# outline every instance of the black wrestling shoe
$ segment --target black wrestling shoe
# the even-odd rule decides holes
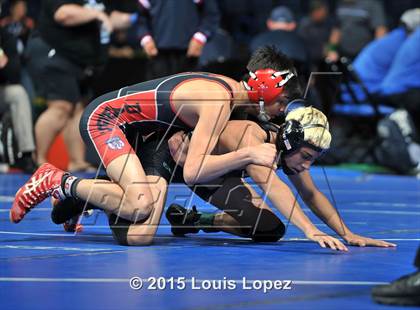
[[[51,213],[51,217],[52,221],[56,224],[63,224],[63,227],[66,232],[83,232],[83,226],[79,223],[79,219],[83,214],[83,217],[88,217],[92,215],[95,208],[93,205],[89,204],[85,207],[85,202],[78,199],[72,198],[67,198],[64,200],[60,200],[53,197],[51,199],[51,204],[53,208]]]
[[[196,206],[193,206],[192,210],[187,211],[187,209],[177,204],[171,204],[166,212],[166,217],[171,225],[171,231],[173,235],[178,236],[184,236],[189,233],[198,233],[200,229],[196,226],[201,216],[201,214],[197,212]]]
[[[394,305],[415,306],[420,306],[420,271],[404,276],[386,285],[382,285],[376,286],[372,289],[372,296],[375,301],[382,304]]]
[[[79,233],[83,231],[84,230],[84,226],[81,224],[80,223],[81,220],[79,219],[82,217],[86,218],[91,216],[93,213],[94,212],[93,209],[89,209],[80,214],[75,216],[68,220],[63,223],[63,227],[64,231],[69,232],[75,232]]]
[[[83,212],[84,208],[84,203],[80,200],[73,198],[66,198],[65,200],[61,200],[51,197],[51,203],[52,207],[51,216],[52,221],[56,224],[62,224],[78,216]]]

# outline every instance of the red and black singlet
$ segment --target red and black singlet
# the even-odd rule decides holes
[[[126,134],[134,129],[144,135],[157,131],[181,130],[192,131],[191,127],[182,120],[176,110],[172,101],[172,96],[177,87],[188,81],[195,80],[205,80],[220,84],[232,95],[232,90],[228,83],[215,75],[207,73],[183,73],[124,87],[117,91],[110,92],[96,99],[86,107],[80,123],[80,131],[86,143],[93,143],[105,167],[114,159],[123,154],[129,154],[133,151],[126,138]]]

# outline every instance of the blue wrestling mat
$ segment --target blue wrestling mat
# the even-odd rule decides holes
[[[413,177],[404,177],[366,174],[342,170],[313,168],[313,177],[318,186],[330,199],[332,194],[339,212],[351,230],[360,234],[389,241],[398,244],[397,249],[349,247],[349,253],[341,253],[319,247],[316,243],[310,242],[293,226],[288,226],[285,238],[277,243],[258,244],[222,233],[212,234],[200,234],[184,238],[173,238],[164,215],[154,245],[147,247],[123,247],[115,243],[108,228],[105,215],[99,212],[84,220],[84,232],[76,235],[66,232],[50,221],[50,202],[44,202],[35,209],[19,224],[10,224],[8,214],[15,191],[25,182],[28,175],[0,175],[0,250],[0,283],[1,309],[277,309],[392,309],[374,303],[369,295],[372,285],[386,283],[415,270],[412,264],[420,239],[420,181]],[[185,186],[172,185],[168,197],[169,202],[190,199],[189,191]],[[321,230],[332,233],[304,207],[305,211]],[[193,203],[206,210],[212,209],[194,197]],[[134,277],[130,284],[137,287],[143,282],[141,289],[131,289],[129,280]]]

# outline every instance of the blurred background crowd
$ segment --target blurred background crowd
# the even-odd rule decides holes
[[[250,54],[260,46],[268,44],[274,45],[293,60],[300,75],[302,94],[308,104],[323,110],[329,117],[333,135],[332,150],[321,159],[322,164],[337,165],[350,164],[362,169],[408,174],[418,173],[420,165],[419,129],[420,125],[420,10],[418,0],[118,0],[74,0],[2,0],[1,4],[0,27],[0,170],[32,172],[42,162],[51,161],[70,171],[91,171],[97,163],[94,152],[85,150],[78,131],[78,123],[84,107],[95,97],[124,86],[171,74],[187,71],[205,71],[222,74],[240,80],[246,73],[246,63]]]

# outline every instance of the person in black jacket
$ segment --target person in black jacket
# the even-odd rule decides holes
[[[219,24],[220,16],[218,6],[215,0],[179,0],[175,1],[157,0],[141,0],[139,35],[143,49],[150,59],[150,64],[148,70],[147,78],[151,79],[186,71],[192,71],[196,68],[198,59],[202,52],[203,47],[217,29]]]

